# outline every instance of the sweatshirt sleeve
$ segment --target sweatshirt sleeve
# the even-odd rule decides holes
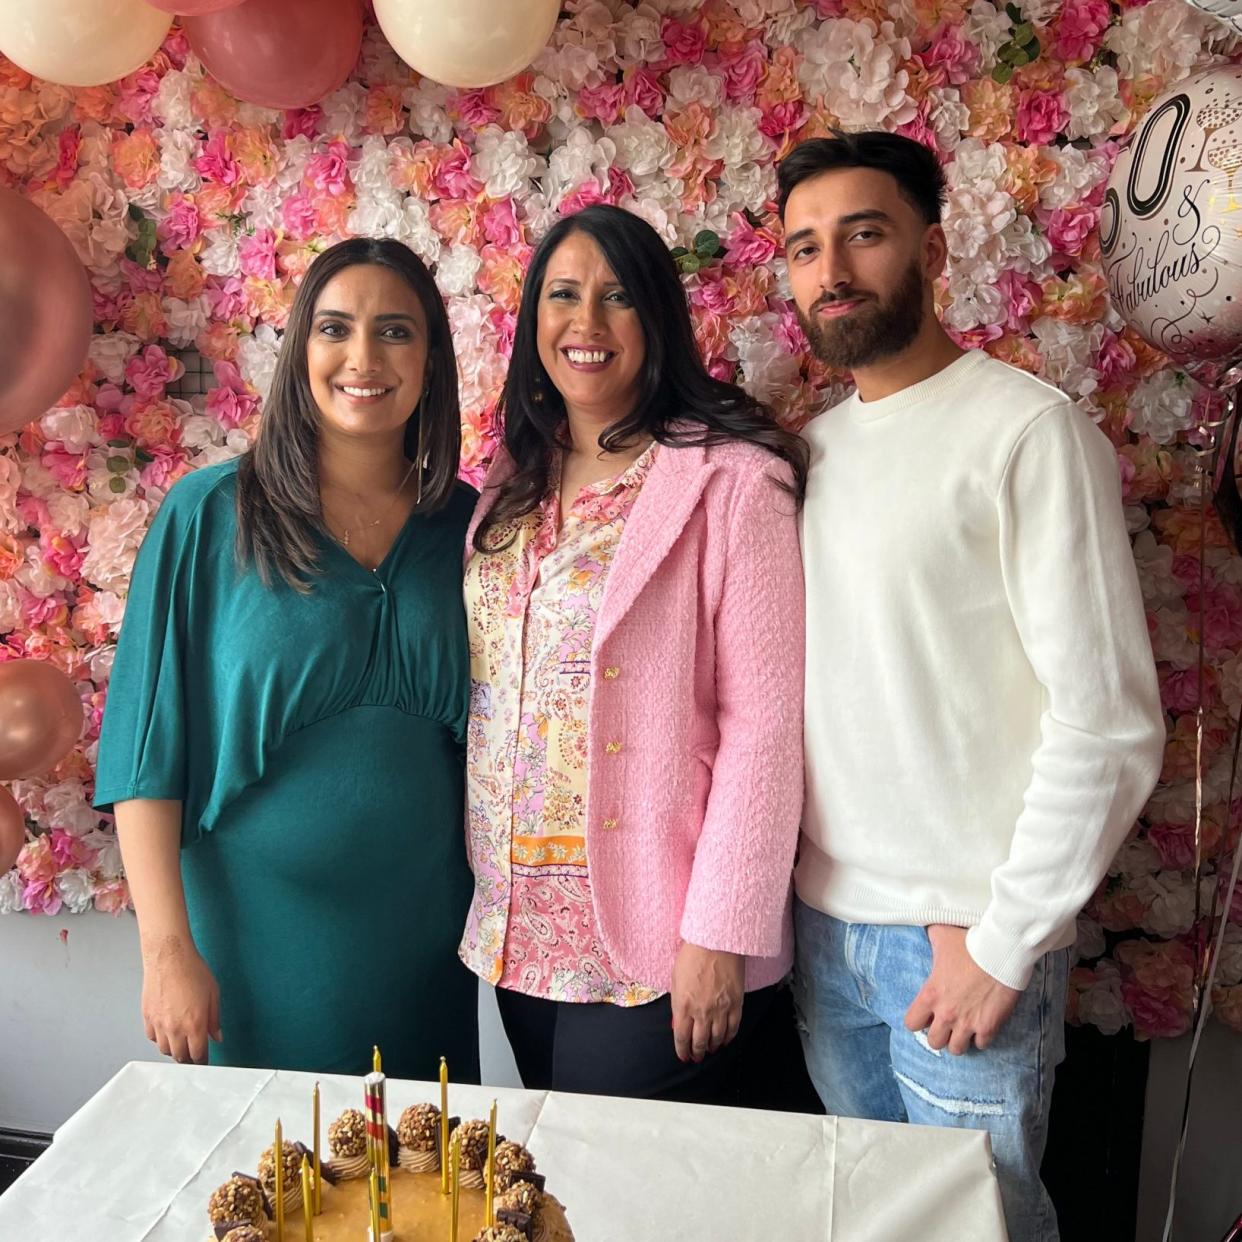
[[[1077,407],[1066,401],[1043,411],[1023,430],[1006,463],[998,494],[1001,570],[1014,624],[1044,696],[1039,741],[1007,859],[992,872],[989,902],[978,925],[967,932],[967,947],[978,965],[1007,987],[1025,988],[1037,958],[1064,939],[1068,927],[1093,892],[1151,792],[1160,772],[1166,732],[1142,601],[1122,511],[1115,455],[1108,441]]]
[[[718,747],[712,769],[712,781],[680,926],[681,939],[705,948],[755,956],[774,956],[780,952],[789,899],[802,802],[802,710],[805,624],[803,582],[795,500],[777,485],[778,469],[771,465],[740,485],[728,527],[724,580],[715,618]],[[787,483],[787,469],[778,474]]]

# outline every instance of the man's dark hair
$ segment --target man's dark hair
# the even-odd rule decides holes
[[[782,221],[790,194],[803,181],[829,171],[854,168],[874,169],[888,174],[894,178],[902,195],[929,225],[940,223],[946,192],[945,176],[936,156],[928,147],[901,135],[875,130],[850,133],[834,130],[835,137],[812,139],[801,143],[780,163],[778,168],[779,210]]]

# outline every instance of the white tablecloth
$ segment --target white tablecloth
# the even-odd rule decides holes
[[[980,1242],[1003,1242],[1005,1234],[987,1134],[808,1116],[452,1085],[449,1111],[465,1118],[484,1117],[496,1097],[500,1131],[531,1148],[581,1242]],[[130,1063],[60,1129],[50,1149],[0,1198],[0,1240],[15,1242],[47,1238],[59,1242],[205,1242],[210,1233],[205,1210],[210,1194],[234,1169],[253,1171],[279,1117],[287,1139],[311,1143],[311,1076],[295,1073]],[[320,1078],[323,1146],[328,1124],[344,1108],[363,1104],[360,1078]],[[409,1103],[438,1100],[438,1084],[389,1080],[387,1094],[390,1123]]]

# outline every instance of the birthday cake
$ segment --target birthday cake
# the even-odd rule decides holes
[[[494,1107],[492,1120],[459,1121],[426,1102],[405,1108],[395,1128],[388,1125],[383,1076],[375,1073],[365,1080],[364,1109],[346,1109],[328,1125],[328,1152],[319,1153],[298,1142],[275,1141],[258,1154],[256,1172],[236,1172],[209,1197],[208,1214],[214,1238],[227,1242],[362,1242],[377,1237],[383,1242],[574,1242],[562,1204],[548,1191],[531,1151],[495,1132]]]

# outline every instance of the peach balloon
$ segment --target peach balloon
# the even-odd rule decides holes
[[[15,863],[25,843],[25,817],[19,805],[8,790],[0,785],[0,876],[9,871]]]
[[[244,0],[146,0],[147,3],[164,12],[186,16],[196,16],[215,12],[234,7],[244,2]]]
[[[85,364],[93,323],[92,295],[87,275],[69,239],[44,212],[13,190],[0,188],[0,322],[5,328],[0,334],[0,434],[12,431],[39,417],[69,388]]]
[[[375,0],[374,7],[378,23],[398,55],[415,70],[436,82],[454,87],[481,87],[504,81],[526,68],[542,50],[554,30],[561,6],[558,0]]]
[[[210,74],[237,98],[256,105],[277,109],[308,107],[345,83],[357,61],[363,36],[363,18],[360,0],[299,0],[295,5],[285,0],[248,0],[239,6],[219,12],[184,17],[181,23],[191,47]]]
[[[144,65],[160,47],[171,25],[171,16],[139,0],[0,0],[0,50],[21,68],[44,80],[68,86],[94,86],[116,81]]]
[[[15,660],[0,664],[0,780],[25,779],[44,773],[56,765],[70,750],[81,734],[84,716],[81,699],[71,680],[52,664],[38,660]]]

